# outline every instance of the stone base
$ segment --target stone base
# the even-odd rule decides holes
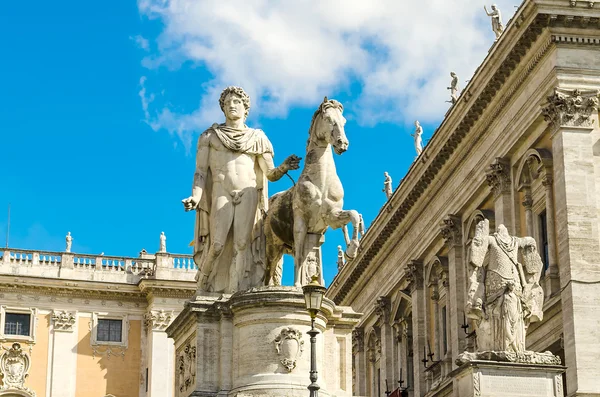
[[[566,368],[558,365],[541,365],[487,361],[470,361],[454,371],[450,374],[454,379],[454,394],[463,397],[564,397],[562,375]]]
[[[209,295],[199,296],[194,300],[187,302],[184,310],[167,329],[168,336],[175,340],[176,358],[176,397],[196,396],[209,397],[263,397],[308,396],[310,361],[310,339],[306,333],[310,328],[310,318],[305,308],[304,297],[300,289],[292,287],[260,287],[249,291],[226,296]],[[317,337],[316,354],[320,389],[319,394],[325,396],[351,396],[352,381],[351,354],[351,330],[360,317],[349,308],[336,307],[331,301],[324,299],[322,311],[314,324],[320,333]]]

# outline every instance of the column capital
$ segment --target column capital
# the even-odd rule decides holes
[[[387,322],[389,319],[390,310],[391,302],[390,298],[383,296],[381,296],[376,300],[375,305],[375,312],[377,316],[378,316],[380,321]]]
[[[525,194],[522,204],[526,210],[531,210],[533,205],[533,199],[531,195],[532,194]]]
[[[486,180],[488,184],[492,189],[495,198],[504,193],[508,193],[511,187],[510,166],[510,162],[504,158],[497,157],[493,163],[489,165],[486,171]]]
[[[77,317],[76,312],[60,311],[52,311],[52,319],[54,327],[54,331],[60,331],[73,332]]]
[[[542,177],[542,185],[548,189],[548,188],[552,186],[553,182],[553,176],[547,173]]]
[[[144,316],[144,323],[147,330],[160,331],[164,331],[171,323],[176,317],[173,311],[166,311],[162,309],[160,310],[152,310],[147,312]]]
[[[592,115],[598,111],[598,99],[599,91],[586,89],[567,89],[556,87],[551,95],[547,97],[547,103],[542,110],[542,114],[547,122],[555,128],[566,127],[591,127],[593,122]]]
[[[407,265],[407,273],[406,277],[409,282],[409,287],[412,294],[415,290],[423,288],[423,263],[419,261],[415,260],[411,260]]]
[[[361,352],[364,351],[364,329],[361,327],[356,327],[352,332],[352,341],[353,351]]]
[[[461,219],[458,215],[448,214],[444,218],[440,227],[440,231],[445,241],[449,248],[462,244]]]

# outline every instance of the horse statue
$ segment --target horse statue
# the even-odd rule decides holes
[[[347,246],[346,255],[350,258],[354,257],[358,249],[358,225],[360,220],[358,212],[354,210],[343,210],[344,191],[336,170],[332,149],[339,155],[346,151],[349,145],[344,129],[346,120],[343,116],[343,105],[335,100],[328,100],[326,96],[313,116],[310,127],[304,167],[296,185],[286,191],[275,194],[269,200],[269,209],[264,222],[264,230],[266,241],[266,264],[265,285],[281,285],[283,258],[284,253],[293,254],[295,267],[294,282],[296,288],[308,282],[315,271],[310,274],[303,267],[304,262],[315,264],[315,253],[306,254],[305,244],[308,235],[320,237],[321,242],[328,227],[335,229],[342,227]],[[349,238],[347,226],[351,221],[353,228],[352,240]],[[319,256],[320,262],[320,248],[317,247]],[[322,269],[319,277],[322,281]]]

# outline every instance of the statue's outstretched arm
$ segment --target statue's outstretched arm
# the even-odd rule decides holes
[[[267,152],[259,156],[258,157],[258,162],[261,169],[269,181],[273,182],[279,180],[287,171],[292,170],[298,169],[301,158],[294,155],[290,155],[282,164],[275,168],[273,157],[271,153]]]

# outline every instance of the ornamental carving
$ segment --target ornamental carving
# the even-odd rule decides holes
[[[358,352],[362,352],[364,349],[364,329],[359,327],[355,328],[352,332],[352,340],[353,348],[355,348]]]
[[[510,192],[511,185],[510,170],[510,165],[508,161],[502,158],[496,158],[494,162],[490,165],[486,171],[486,180],[488,184],[492,189],[495,198],[504,193]]]
[[[446,216],[443,220],[440,231],[446,243],[450,247],[460,245],[462,240],[461,235],[461,222],[459,217],[451,214]]]
[[[190,340],[178,355],[177,361],[178,369],[178,378],[179,390],[182,395],[189,395],[188,390],[195,387],[196,379],[196,346],[194,346]]]
[[[406,278],[409,283],[409,287],[411,292],[417,289],[423,288],[423,266],[422,262],[413,260],[408,263],[407,267]]]
[[[2,348],[6,351],[0,359],[0,374],[2,377],[2,384],[0,387],[0,391],[18,391],[25,392],[34,397],[36,396],[35,392],[31,390],[24,385],[26,379],[31,365],[30,357],[27,353],[23,352],[19,343],[13,343],[10,349]]]
[[[590,127],[593,122],[592,115],[598,111],[598,100],[599,90],[568,90],[559,88],[555,88],[554,93],[547,98],[548,104],[541,110],[545,120],[555,127],[568,126]]]
[[[287,371],[291,372],[296,368],[297,360],[302,355],[304,342],[302,339],[302,333],[298,330],[291,327],[287,327],[282,329],[279,335],[275,338],[274,342],[277,353],[281,356],[280,362]]]
[[[382,320],[386,322],[389,316],[390,306],[390,298],[383,296],[381,296],[376,300],[375,305],[375,314]]]
[[[147,330],[156,330],[163,331],[168,327],[175,317],[174,312],[170,311],[165,312],[163,309],[156,311],[150,311],[144,315],[145,325]]]
[[[72,332],[74,328],[76,321],[76,315],[74,312],[60,311],[53,311],[52,315],[52,319],[55,331],[67,331]]]

